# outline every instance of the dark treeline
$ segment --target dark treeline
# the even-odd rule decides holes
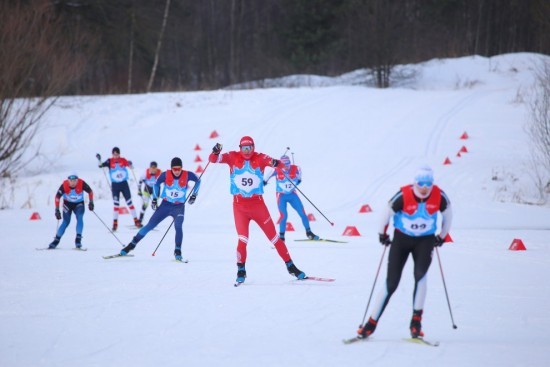
[[[74,94],[95,94],[158,91],[213,89],[248,81],[302,73],[336,75],[360,68],[371,68],[378,72],[378,86],[388,86],[388,76],[392,65],[417,62],[434,58],[455,57],[475,54],[485,56],[514,52],[550,53],[550,1],[546,0],[48,0],[62,27],[59,33],[79,56],[85,55],[86,64],[81,77],[65,93]],[[26,1],[31,8],[37,1]]]

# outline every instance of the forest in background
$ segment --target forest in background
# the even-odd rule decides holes
[[[312,74],[332,76],[362,68],[373,69],[377,87],[388,87],[391,70],[394,65],[420,62],[431,59],[477,55],[488,56],[516,52],[550,53],[550,2],[546,0],[115,0],[4,0],[0,6],[0,74],[4,96],[82,95],[218,89],[240,83],[295,74]],[[52,82],[60,78],[54,90],[50,90]]]

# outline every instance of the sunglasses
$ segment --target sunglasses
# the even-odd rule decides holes
[[[79,178],[77,176],[73,175],[72,175],[67,178],[70,180],[76,180]]]
[[[178,172],[182,170],[182,167],[179,167],[175,166],[177,167],[172,167],[171,170],[175,172]]]
[[[434,184],[433,183],[432,181],[419,181],[415,183],[420,187],[430,187]]]
[[[246,146],[241,146],[240,148],[242,152],[247,153],[248,153],[252,151],[253,147],[252,145],[244,145]]]

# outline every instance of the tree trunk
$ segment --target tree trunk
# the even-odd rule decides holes
[[[163,35],[165,30],[168,17],[169,13],[169,9],[171,0],[166,0],[165,8],[161,30],[159,36],[155,53],[153,66],[151,72],[147,88],[148,93],[151,91],[154,81],[158,64],[160,51],[161,48]]]

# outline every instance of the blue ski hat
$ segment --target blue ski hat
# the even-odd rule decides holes
[[[414,177],[414,178],[415,183],[424,182],[434,183],[434,176],[432,168],[427,165],[422,165],[417,171]]]
[[[282,155],[280,159],[283,164],[288,167],[289,165],[290,167],[291,162],[289,157],[285,155]]]
[[[70,179],[78,179],[78,175],[76,171],[71,171],[68,176],[67,178]]]

